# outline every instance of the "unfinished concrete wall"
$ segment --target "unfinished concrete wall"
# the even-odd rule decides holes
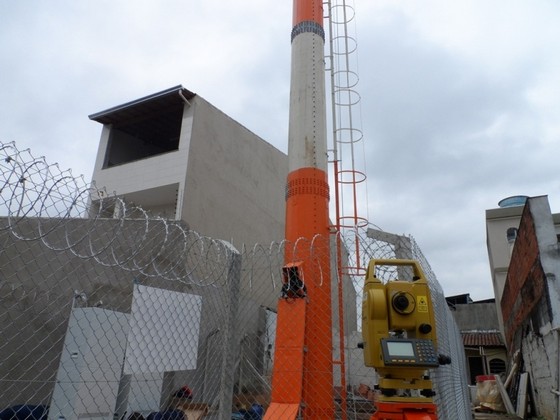
[[[145,226],[144,221],[129,221],[123,224],[117,219],[97,220],[95,231],[88,220],[65,220],[65,229],[54,229],[61,220],[51,219],[41,221],[45,232],[53,229],[46,240],[50,247],[40,240],[28,241],[18,240],[8,231],[0,232],[0,355],[0,408],[18,404],[48,404],[53,391],[69,318],[73,306],[100,307],[121,313],[130,313],[135,284],[202,296],[202,303],[197,365],[200,369],[187,372],[166,372],[163,391],[166,395],[186,382],[199,391],[198,398],[214,399],[219,391],[219,374],[203,375],[205,370],[210,372],[221,367],[223,336],[216,344],[208,339],[216,329],[223,333],[230,296],[227,287],[203,286],[195,277],[191,282],[166,280],[161,277],[152,277],[127,268],[125,257],[143,234]],[[146,247],[135,254],[136,263],[153,260],[155,252],[148,244],[156,242],[161,233],[155,228],[146,234]],[[18,234],[34,231],[37,224],[36,218],[19,222]],[[176,249],[170,245],[166,256],[162,253],[158,257],[162,267],[169,261],[174,261]],[[70,250],[64,249],[71,241],[87,234],[88,240]],[[120,234],[106,253],[102,251],[111,235],[120,228]],[[91,251],[92,246],[99,246],[95,258],[80,257],[80,251]],[[169,243],[184,239],[178,230],[169,230]],[[196,277],[196,271],[183,266],[175,268],[179,271],[187,269]],[[122,261],[121,266],[109,263],[114,257]],[[76,291],[85,298],[76,300]],[[218,268],[217,272],[227,274],[227,270]],[[189,319],[177,320],[187,324]]]
[[[550,332],[544,335],[528,330],[522,340],[521,345],[522,355],[525,367],[525,371],[530,372],[537,400],[537,404],[541,418],[548,419],[554,419],[557,412],[557,402],[558,396],[550,391],[558,389],[558,370],[559,346],[560,340],[558,332]]]
[[[490,303],[457,304],[452,312],[454,318],[458,326],[461,331],[476,330],[482,331],[496,329],[494,330],[499,330],[499,323],[496,311],[496,306],[494,302]]]
[[[272,241],[280,241],[284,238],[285,208],[284,192],[287,174],[287,156],[235,121],[203,99],[197,96],[193,102],[194,118],[183,200],[183,212],[181,216],[192,228],[207,236],[231,241],[235,244],[260,244],[267,247]]]
[[[558,359],[559,352],[558,326],[560,322],[558,290],[557,279],[560,275],[560,256],[552,214],[546,197],[535,197],[528,200],[523,212],[515,245],[513,251],[501,304],[508,350],[512,355],[517,349],[521,352],[526,371],[531,373],[540,414],[545,418],[553,418],[557,413],[559,396],[550,391],[558,390],[560,383]]]

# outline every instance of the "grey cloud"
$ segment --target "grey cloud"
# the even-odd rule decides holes
[[[449,288],[457,292],[469,292],[467,278],[475,277],[480,284],[489,284],[490,278],[486,263],[484,213],[486,208],[496,207],[497,201],[519,188],[514,194],[534,189],[536,180],[531,165],[539,165],[540,151],[530,146],[537,142],[538,123],[533,119],[534,111],[526,98],[526,92],[534,81],[538,69],[528,65],[515,68],[505,78],[499,78],[479,63],[466,61],[459,55],[419,39],[404,18],[395,15],[395,19],[386,21],[386,25],[373,28],[360,43],[361,51],[367,50],[367,60],[361,62],[361,91],[363,99],[364,129],[368,143],[368,173],[375,202],[370,203],[371,221],[385,229],[415,236],[435,269],[439,269]],[[498,134],[489,133],[489,128],[503,117],[507,122]],[[455,269],[470,259],[477,262],[459,272]],[[489,297],[493,294],[490,288],[481,285],[478,290],[488,292],[478,298]]]

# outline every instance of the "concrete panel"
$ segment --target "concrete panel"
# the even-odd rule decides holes
[[[472,331],[474,330],[483,331],[495,329],[499,329],[499,324],[497,315],[496,306],[494,303],[475,303],[471,304],[456,305],[455,309],[452,313],[455,320],[461,331]]]
[[[75,308],[72,312],[70,319],[56,379],[56,383],[50,404],[49,415],[49,420],[64,418],[68,420],[73,420],[86,417],[112,420],[117,399],[117,395],[126,344],[126,337],[128,330],[128,316],[122,313],[96,308]]]
[[[200,97],[196,97],[192,139],[188,167],[186,186],[184,191],[182,220],[186,221],[192,229],[208,236],[250,246],[257,243],[267,246],[273,241],[281,241],[284,237],[284,221],[285,207],[284,192],[287,173],[287,159],[285,155],[211,105]]]

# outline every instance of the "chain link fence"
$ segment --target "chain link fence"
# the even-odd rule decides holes
[[[99,191],[83,180],[10,143],[0,145],[0,408],[5,416],[18,412],[18,418],[70,419],[85,418],[125,419],[156,418],[259,418],[270,403],[273,365],[288,353],[275,354],[278,300],[297,301],[293,294],[307,293],[306,274],[316,282],[314,293],[332,293],[332,313],[318,313],[332,325],[332,336],[315,338],[314,345],[333,353],[335,382],[326,385],[335,399],[333,418],[368,418],[374,407],[359,388],[364,385],[374,387],[375,372],[363,366],[362,350],[357,349],[363,276],[359,272],[337,271],[336,259],[342,259],[344,267],[366,266],[370,258],[410,257],[420,260],[430,283],[436,314],[440,352],[451,355],[453,362],[434,371],[440,419],[470,419],[464,355],[460,335],[447,307],[442,289],[416,243],[411,238],[386,234],[378,229],[357,230],[330,239],[330,274],[322,268],[318,238],[291,243],[281,242],[236,249],[227,242],[203,237],[179,222],[150,217],[143,209]],[[302,284],[284,282],[282,270],[287,249],[293,257],[307,256],[311,262],[302,272]],[[320,379],[331,364],[304,373],[306,382]],[[295,318],[280,328],[295,336],[301,332]],[[119,207],[118,217],[104,218],[104,209]],[[91,205],[91,197],[101,198],[95,208]],[[308,306],[316,301],[310,293]],[[340,330],[345,339],[341,347]]]

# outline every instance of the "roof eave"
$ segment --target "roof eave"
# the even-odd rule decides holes
[[[181,94],[188,100],[192,99],[196,94],[183,87],[182,85],[178,85],[171,88],[128,102],[88,116],[89,119],[103,124],[108,122],[110,116],[126,109],[138,106],[158,99],[162,99],[168,96],[177,95]]]

